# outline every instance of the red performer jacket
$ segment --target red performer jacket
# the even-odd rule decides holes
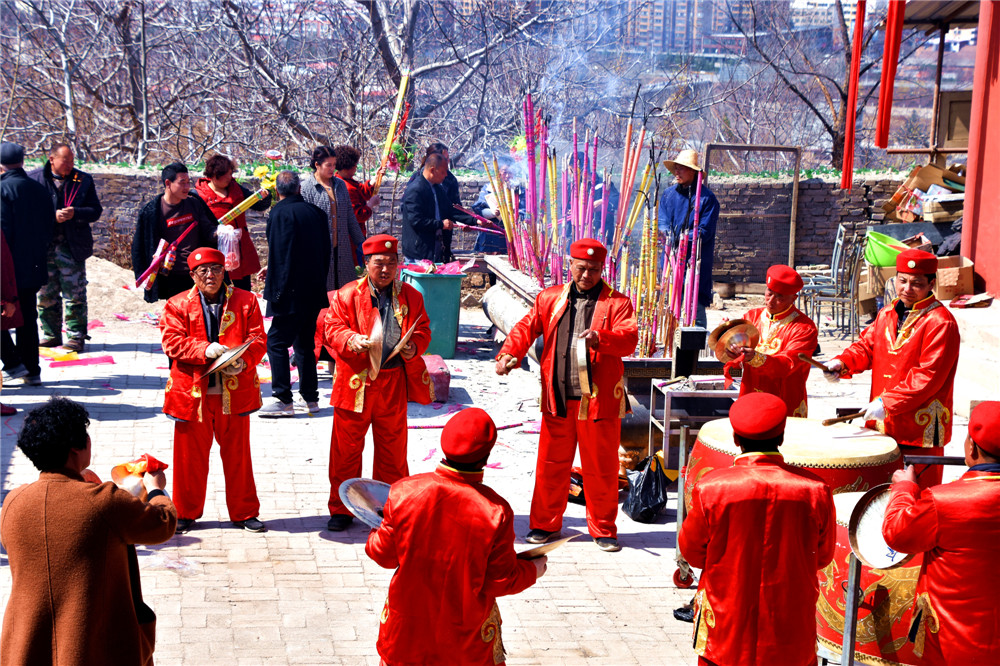
[[[810,366],[797,358],[799,352],[811,357],[816,350],[818,335],[816,324],[793,305],[788,310],[772,317],[765,308],[755,308],[746,313],[744,318],[754,324],[760,332],[761,336],[755,353],[744,360],[740,396],[757,391],[779,396],[787,405],[787,416],[806,417],[808,412],[806,386]]]
[[[160,323],[163,351],[173,361],[166,387],[163,411],[167,415],[186,421],[202,421],[202,405],[209,378],[203,376],[214,361],[205,357],[205,351],[209,344],[201,302],[197,286],[173,297],[167,301]],[[222,381],[223,414],[247,415],[262,406],[259,378],[256,369],[266,352],[266,339],[262,315],[255,296],[249,292],[225,285],[225,303],[220,320],[219,343],[232,349],[255,337],[257,337],[240,358],[245,362],[245,369],[235,376],[216,374]]]
[[[590,364],[591,396],[581,397],[579,419],[621,418],[630,411],[624,385],[622,357],[634,353],[638,340],[637,323],[633,306],[629,298],[614,289],[605,282],[595,307],[590,328],[598,333],[599,344],[596,350],[588,350]],[[530,311],[512,329],[496,358],[508,353],[520,362],[539,335],[545,335],[541,362],[542,376],[541,411],[557,414],[553,379],[555,375],[556,337],[559,320],[566,311],[571,283],[547,288],[538,294]]]
[[[366,232],[366,222],[372,217],[373,213],[372,209],[368,207],[367,203],[374,195],[373,187],[370,181],[360,182],[352,178],[348,179],[342,178],[347,188],[351,200],[351,204],[358,222],[363,232]]]
[[[368,335],[379,312],[372,304],[369,281],[366,275],[359,279],[344,286],[334,294],[325,321],[325,342],[335,355],[335,367],[331,400],[333,406],[360,413],[363,409],[365,392],[372,382],[369,378],[370,364],[368,352],[354,353],[346,345],[354,334]],[[425,311],[422,295],[414,287],[396,280],[393,284],[393,306],[395,317],[403,334],[417,322],[417,327],[410,339],[417,349],[416,354],[409,360],[404,360],[408,400],[428,405],[433,399],[433,387],[425,364],[421,356],[428,348],[431,338],[428,318]]]
[[[816,655],[816,605],[819,593],[818,572],[832,561],[835,550],[836,519],[831,490],[816,474],[784,464],[781,454],[749,453],[738,456],[733,467],[708,472],[693,488],[692,505],[678,537],[679,549],[691,565],[703,569],[696,598],[695,651],[707,660],[728,666],[754,666],[764,664],[804,664]]]
[[[947,308],[932,296],[915,304],[897,335],[898,315],[895,302],[880,311],[874,323],[862,332],[860,339],[838,356],[848,371],[846,376],[869,369],[873,370],[870,399],[882,398],[886,413],[885,422],[869,421],[866,425],[894,438],[900,446],[921,447],[942,447],[950,441],[953,420],[952,410],[953,388],[959,355],[960,335],[956,321]]]
[[[226,196],[221,197],[212,190],[209,184],[210,180],[206,178],[199,178],[196,185],[197,194],[208,206],[212,213],[217,219],[223,216],[248,197],[252,193],[239,185],[233,178],[230,182]],[[243,231],[239,242],[240,254],[240,266],[229,272],[230,278],[239,279],[259,272],[261,268],[259,257],[249,231],[245,213],[238,216],[230,225]],[[267,210],[270,204],[271,199],[269,194],[264,200],[254,205],[251,210]]]
[[[997,511],[1000,506],[1000,471],[982,471],[968,470],[958,481],[922,490],[912,482],[895,483],[885,512],[883,534],[889,546],[901,552],[925,554],[917,586],[913,614],[916,624],[914,653],[923,657],[922,665],[975,665],[1000,664],[1000,522]]]
[[[495,597],[515,594],[536,583],[536,568],[530,561],[517,559],[514,548],[513,510],[503,498],[482,483],[483,472],[460,472],[442,464],[433,472],[406,477],[392,485],[380,528],[369,533],[365,552],[383,568],[398,568],[391,581],[380,624],[378,653],[391,666],[442,664],[490,666],[504,663],[500,614]]]

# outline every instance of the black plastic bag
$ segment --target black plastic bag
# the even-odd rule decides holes
[[[654,455],[642,460],[635,471],[628,471],[629,483],[629,493],[623,505],[622,509],[634,522],[651,523],[666,505],[668,496],[668,480],[662,468],[662,463],[658,457]]]

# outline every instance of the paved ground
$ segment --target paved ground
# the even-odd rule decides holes
[[[225,512],[221,462],[214,450],[206,514],[195,530],[153,548],[139,547],[145,600],[158,612],[157,664],[379,664],[375,648],[380,612],[391,574],[366,558],[362,547],[368,530],[356,525],[340,535],[326,531],[327,468],[332,409],[324,399],[320,414],[280,420],[252,419],[251,437],[256,481],[268,532],[260,536],[233,529]],[[601,553],[586,535],[583,508],[571,504],[563,528],[583,536],[550,556],[549,573],[525,593],[500,600],[508,664],[694,664],[690,625],[674,621],[671,611],[690,599],[691,593],[673,587],[675,528],[672,510],[650,526],[619,516],[622,553]],[[8,385],[2,399],[23,411],[3,420],[0,465],[3,493],[38,475],[13,444],[25,411],[56,393],[84,402],[90,412],[95,471],[107,480],[112,466],[146,452],[170,462],[172,425],[161,412],[167,362],[159,349],[157,329],[147,323],[131,322],[93,331],[95,339],[84,358],[111,355],[115,364],[43,369],[44,387]],[[526,532],[537,436],[538,372],[498,379],[491,370],[494,347],[486,338],[487,320],[477,309],[462,310],[459,353],[452,362],[451,400],[447,405],[410,406],[410,472],[431,471],[439,458],[439,426],[459,407],[473,405],[489,410],[502,429],[486,480],[514,506],[518,539]],[[836,404],[865,404],[867,378],[830,387],[814,372],[809,385],[812,416],[831,417]],[[4,552],[0,558],[0,605],[6,606],[11,579]],[[824,339],[827,353],[844,343]],[[321,382],[321,392],[329,396],[330,377]],[[956,428],[955,440],[964,440],[964,428]]]

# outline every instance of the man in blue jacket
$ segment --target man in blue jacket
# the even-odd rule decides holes
[[[682,150],[674,160],[667,160],[663,163],[675,178],[675,185],[667,189],[661,197],[659,204],[658,226],[661,236],[668,245],[667,252],[677,247],[684,234],[688,234],[689,244],[693,239],[693,227],[697,205],[699,209],[698,226],[698,236],[700,240],[700,268],[698,288],[698,303],[695,325],[707,327],[706,307],[712,303],[712,274],[716,228],[720,208],[716,198],[703,179],[700,200],[696,202],[697,176],[702,170],[698,163],[698,152],[693,150]]]
[[[447,160],[443,155],[434,153],[427,156],[422,173],[409,182],[404,193],[401,205],[402,229],[402,248],[404,259],[408,262],[423,260],[439,262],[444,259],[444,245],[442,241],[442,232],[452,230],[452,204],[440,185],[448,174]]]
[[[8,379],[22,377],[27,385],[41,385],[38,353],[38,339],[36,300],[38,291],[48,280],[46,261],[48,249],[53,236],[56,218],[52,200],[44,187],[30,178],[23,169],[24,149],[16,144],[4,141],[0,147],[0,190],[2,197],[0,208],[0,224],[12,254],[18,291],[18,299],[23,317],[23,324],[16,328],[16,344],[7,330],[3,331],[0,346],[4,370]]]

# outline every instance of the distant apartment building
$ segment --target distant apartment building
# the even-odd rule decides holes
[[[792,22],[795,28],[805,29],[810,28],[822,28],[835,26],[837,21],[836,10],[836,3],[839,1],[843,9],[845,21],[849,30],[853,30],[857,7],[857,3],[851,0],[792,0],[791,5]]]

